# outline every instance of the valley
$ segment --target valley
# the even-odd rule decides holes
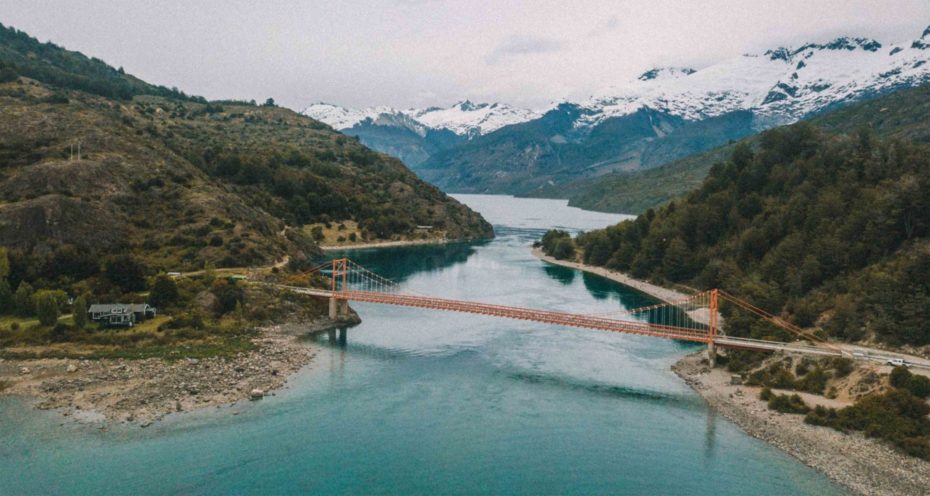
[[[926,495],[930,486],[930,41],[930,6],[894,0],[894,9],[865,2],[666,6],[639,0],[617,4],[401,2],[273,5],[246,3],[42,5],[12,0],[0,7],[0,410],[0,493],[21,494],[786,494]]]

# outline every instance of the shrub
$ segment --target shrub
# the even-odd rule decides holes
[[[930,439],[930,420],[927,416],[930,411],[930,405],[913,395],[905,389],[895,389],[882,394],[875,394],[864,397],[854,405],[838,410],[819,407],[808,413],[804,421],[810,424],[826,426],[843,431],[862,431],[867,436],[887,440],[909,455],[930,459]]]
[[[179,294],[177,285],[174,279],[165,275],[159,275],[153,284],[148,298],[149,304],[157,307],[168,306],[176,302]]]
[[[799,390],[815,394],[821,394],[824,392],[828,376],[824,370],[818,366],[812,370],[811,370],[802,378],[796,381],[795,388]]]
[[[35,312],[41,324],[47,326],[55,325],[60,315],[59,306],[59,302],[55,295],[49,291],[44,290],[38,292],[35,296]]]
[[[915,396],[919,398],[925,398],[930,397],[930,379],[924,376],[912,374],[905,366],[896,366],[890,375],[890,382],[893,387],[903,389],[908,391]]]
[[[844,357],[836,357],[831,361],[831,365],[835,371],[836,377],[840,378],[845,377],[851,373],[854,369],[854,364],[852,359]]]
[[[781,413],[800,414],[806,414],[811,410],[797,394],[789,395],[772,395],[768,400],[768,407]]]
[[[764,401],[768,401],[773,397],[773,393],[771,389],[768,387],[763,387],[760,392],[760,399]]]

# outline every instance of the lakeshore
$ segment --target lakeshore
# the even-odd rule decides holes
[[[672,303],[686,299],[689,295],[676,290],[667,288],[644,281],[633,278],[626,274],[601,267],[592,266],[581,263],[564,260],[560,260],[545,254],[541,248],[535,247],[531,251],[535,257],[545,262],[594,274],[619,283],[653,297],[665,303]]]
[[[696,391],[716,411],[739,426],[747,433],[786,452],[808,466],[817,470],[855,494],[898,496],[910,495],[925,496],[930,486],[930,462],[902,454],[878,440],[865,438],[861,433],[845,434],[827,427],[814,426],[804,423],[804,416],[780,413],[769,409],[766,402],[759,398],[760,388],[730,384],[730,374],[724,369],[709,369],[702,352],[685,356],[672,367],[673,371]],[[802,393],[804,401],[813,406],[843,407],[850,403]]]
[[[230,405],[240,401],[260,399],[286,386],[288,378],[310,363],[319,350],[313,345],[298,341],[298,335],[327,330],[335,325],[328,318],[309,324],[283,324],[261,328],[253,341],[256,350],[227,357],[169,360],[154,358],[136,360],[116,359],[0,359],[0,383],[5,385],[0,394],[27,397],[37,409],[57,411],[80,422],[99,423],[103,429],[113,423],[133,423],[145,428],[169,414]]]
[[[856,494],[867,495],[926,495],[930,484],[930,463],[901,453],[878,440],[866,438],[860,433],[847,434],[825,427],[814,426],[804,423],[802,415],[783,414],[769,409],[766,402],[758,397],[761,388],[730,384],[730,374],[724,369],[709,369],[704,350],[685,357],[672,366],[672,370],[704,399],[710,407],[737,425],[750,435],[782,450]],[[599,267],[554,258],[543,253],[541,248],[532,248],[535,257],[545,262],[598,275],[632,288],[667,303],[686,298],[681,292],[632,278],[626,274]],[[851,405],[851,401],[832,400],[818,395],[800,393],[804,401],[812,407],[819,405],[830,408],[840,408]],[[781,391],[792,395],[796,391]]]

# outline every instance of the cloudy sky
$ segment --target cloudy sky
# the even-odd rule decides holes
[[[274,99],[297,110],[309,103],[323,101],[354,107],[381,105],[403,107],[451,104],[458,100],[501,101],[537,108],[557,100],[583,98],[600,88],[626,80],[658,65],[686,65],[698,68],[730,56],[846,35],[872,37],[886,44],[916,39],[930,22],[930,0],[616,0],[612,1],[404,0],[199,0],[130,1],[126,0],[3,0],[0,4],[0,23],[17,27],[39,38],[97,57],[149,81],[212,98]]]

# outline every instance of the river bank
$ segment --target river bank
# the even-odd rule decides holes
[[[100,422],[105,429],[107,424],[118,422],[133,423],[145,427],[169,414],[231,404],[239,401],[259,399],[285,386],[289,377],[311,362],[318,349],[298,340],[299,335],[333,328],[333,322],[326,318],[310,324],[284,324],[262,328],[253,340],[256,350],[230,357],[166,360],[155,358],[137,360],[115,359],[88,360],[84,359],[0,359],[0,395],[15,395],[30,398],[36,408],[44,410],[59,410],[63,416],[86,422]]]
[[[767,403],[759,399],[759,387],[730,385],[730,373],[722,369],[711,369],[707,366],[705,352],[701,351],[684,357],[672,367],[673,371],[707,401],[710,407],[739,426],[749,434],[782,450],[856,494],[869,495],[926,495],[930,486],[930,463],[900,453],[879,441],[865,438],[861,433],[845,434],[829,428],[805,424],[802,415],[783,414],[768,409]],[[540,248],[533,248],[533,255],[545,262],[595,274],[632,288],[665,302],[672,302],[688,297],[684,293],[635,279],[625,274],[607,269],[553,258],[544,254]],[[821,405],[826,407],[841,408],[852,403],[828,399],[822,396],[800,393],[806,403],[812,406]],[[697,321],[701,315],[692,315]]]
[[[706,400],[710,407],[738,425],[750,435],[777,447],[856,494],[867,495],[926,495],[930,489],[930,463],[900,453],[879,441],[866,438],[859,433],[845,434],[829,428],[804,424],[803,415],[782,414],[768,409],[767,404],[759,398],[759,388],[730,384],[730,374],[722,369],[709,369],[702,352],[685,356],[672,367],[673,371]],[[820,396],[804,395],[807,404],[840,407],[844,405]]]
[[[624,273],[615,271],[605,268],[564,260],[560,260],[545,254],[540,247],[532,247],[532,254],[544,262],[595,274],[634,289],[640,292],[653,297],[663,302],[672,304],[687,299],[689,295],[679,291],[636,279]],[[708,324],[710,320],[710,311],[706,308],[700,308],[686,312],[688,316],[697,323]],[[724,326],[724,318],[718,313],[718,325],[721,330]]]
[[[560,260],[545,254],[541,248],[534,247],[531,252],[535,257],[548,263],[578,270],[598,275],[632,288],[666,303],[671,303],[686,299],[689,295],[676,290],[660,286],[630,277],[626,274],[608,269],[565,260]]]

